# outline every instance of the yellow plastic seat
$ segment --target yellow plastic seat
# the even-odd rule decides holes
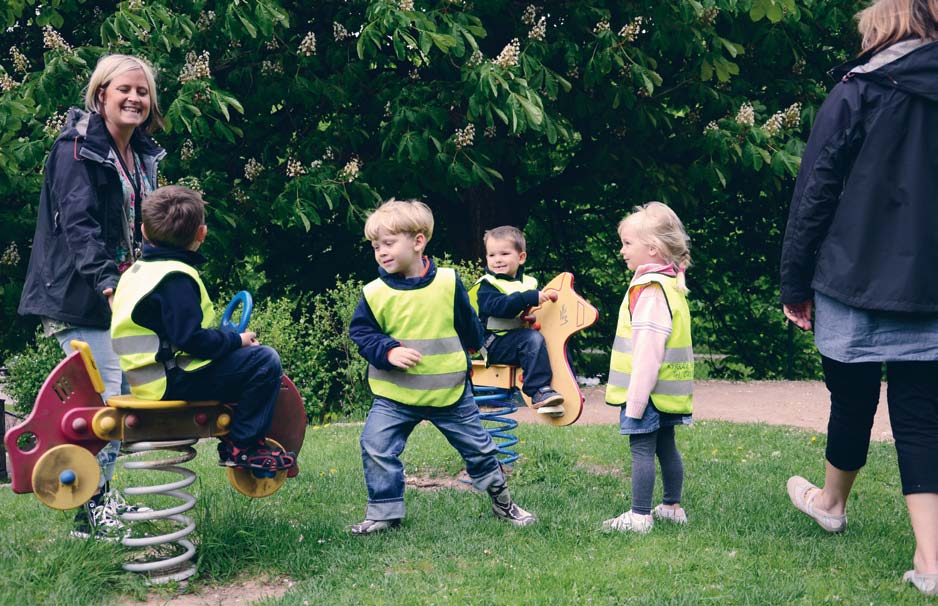
[[[173,400],[149,400],[139,399],[129,394],[110,397],[107,400],[107,405],[114,408],[135,409],[139,409],[143,410],[181,408],[189,406],[189,401]],[[204,405],[206,403],[199,403]]]

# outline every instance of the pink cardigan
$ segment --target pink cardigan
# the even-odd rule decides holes
[[[665,345],[672,329],[672,322],[668,305],[663,290],[658,284],[650,283],[632,293],[630,302],[632,333],[633,364],[626,406],[626,416],[637,419],[643,416],[652,390],[657,382],[659,369],[664,359]],[[632,280],[648,272],[657,272],[673,276],[677,274],[674,265],[647,264],[638,267]]]

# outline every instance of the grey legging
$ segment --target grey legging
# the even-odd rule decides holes
[[[683,479],[683,462],[675,444],[675,426],[667,426],[650,433],[630,435],[630,446],[632,458],[632,511],[637,514],[647,515],[651,513],[652,499],[656,473],[655,457],[656,453],[662,469],[663,493],[663,503],[669,505],[681,502]]]

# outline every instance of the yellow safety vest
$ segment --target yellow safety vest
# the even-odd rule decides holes
[[[478,292],[482,282],[487,282],[504,294],[510,294],[537,289],[538,283],[536,279],[527,275],[523,275],[521,280],[511,280],[497,277],[491,274],[485,274],[468,290],[470,302],[477,314],[479,313],[478,298]],[[521,328],[525,326],[522,316],[523,311],[513,318],[501,318],[489,316],[486,321],[486,329],[499,335],[503,335],[510,330]]]
[[[139,399],[159,400],[164,397],[167,387],[166,369],[173,366],[190,372],[209,365],[212,361],[193,358],[182,351],[174,351],[175,359],[164,362],[157,361],[156,356],[160,349],[160,337],[152,330],[136,323],[133,318],[133,312],[142,300],[155,290],[166,277],[174,273],[182,273],[194,279],[201,291],[202,329],[213,327],[215,310],[196,269],[182,262],[169,260],[150,261],[138,260],[120,278],[113,301],[111,329],[112,347],[119,357],[121,368],[127,377],[133,395]]]
[[[403,404],[419,406],[450,406],[460,399],[464,391],[469,369],[468,359],[455,328],[454,305],[457,279],[455,269],[441,268],[426,287],[410,290],[397,290],[378,278],[363,288],[365,299],[382,331],[403,345],[421,352],[421,360],[413,368],[384,370],[369,365],[368,377],[369,385],[374,394]]]
[[[676,278],[658,273],[647,273],[633,280],[620,308],[605,397],[608,404],[621,406],[626,404],[632,368],[632,334],[630,300],[634,290],[652,283],[658,284],[662,287],[671,313],[672,329],[665,346],[664,360],[659,370],[657,382],[651,392],[652,403],[658,411],[680,414],[692,413],[694,365],[690,317],[686,297],[676,289]]]

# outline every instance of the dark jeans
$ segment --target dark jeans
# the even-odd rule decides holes
[[[897,454],[903,494],[926,493],[938,493],[938,362],[886,362],[889,413]],[[880,363],[843,363],[822,356],[826,385],[831,394],[831,413],[828,428],[827,460],[836,468],[846,471],[857,471],[866,464],[873,419],[878,405],[882,368]]]
[[[504,335],[495,337],[487,347],[487,362],[491,364],[501,364],[516,365],[522,367],[523,379],[522,391],[529,396],[533,396],[540,388],[550,386],[552,378],[552,372],[544,338],[539,331],[526,328],[521,328],[510,331]]]
[[[265,437],[272,421],[274,409],[281,385],[282,370],[279,354],[272,348],[265,346],[243,347],[214,361],[208,366],[193,372],[185,372],[179,369],[171,369],[168,375],[168,388],[164,400],[219,400],[236,404],[228,437],[239,447],[247,446]]]

